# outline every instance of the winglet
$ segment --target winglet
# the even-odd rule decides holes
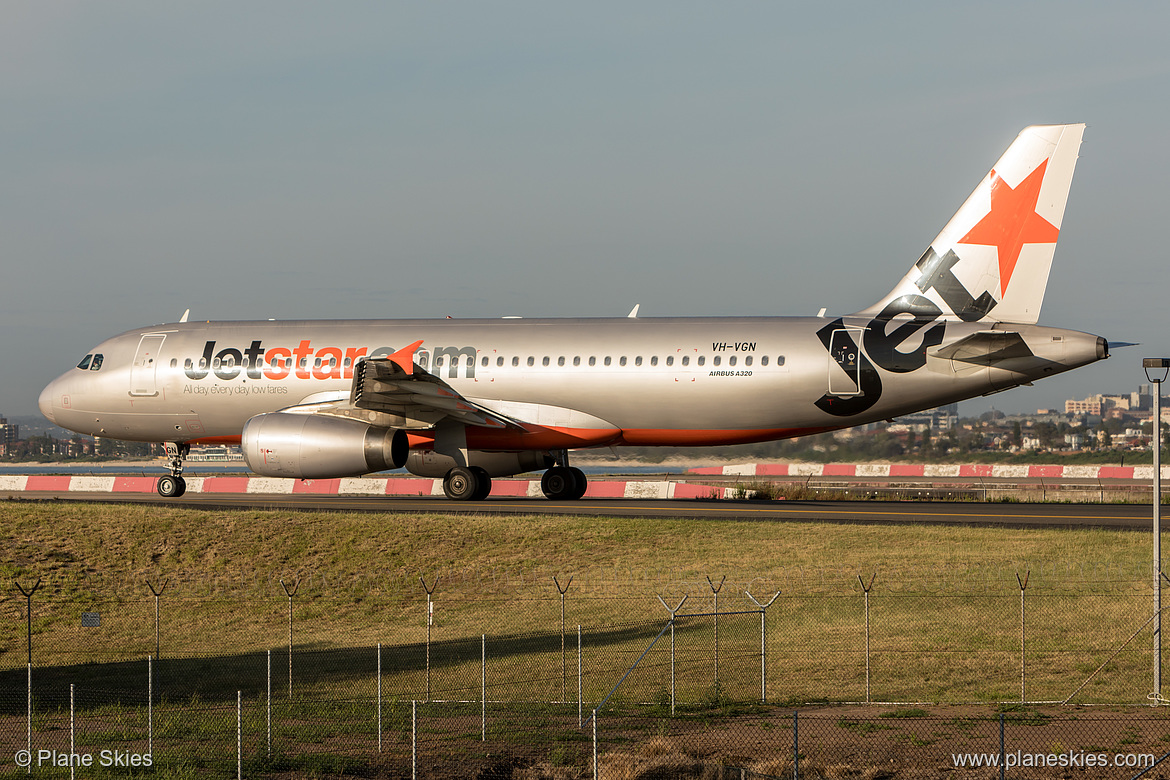
[[[400,367],[408,374],[412,374],[414,370],[414,354],[423,343],[423,340],[418,340],[412,344],[387,356],[387,359]]]

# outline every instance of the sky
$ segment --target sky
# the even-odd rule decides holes
[[[1020,130],[1029,124],[1088,123],[1040,322],[1140,344],[1092,366],[962,406],[963,413],[1033,411],[1099,392],[1129,392],[1144,380],[1141,357],[1170,355],[1165,306],[1167,250],[1158,242],[1169,200],[1170,4],[1150,2],[812,3],[550,3],[54,2],[12,0],[0,29],[0,270],[0,416],[36,415],[38,392],[102,339],[128,329],[176,320],[189,307],[192,319],[384,317],[624,316],[637,302],[641,316],[845,314],[863,309],[892,289]]]

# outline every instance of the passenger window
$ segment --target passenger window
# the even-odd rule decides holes
[[[548,356],[544,356],[542,360],[542,366],[546,366],[547,367],[550,363],[550,359]]]
[[[620,366],[624,367],[627,363],[627,358],[624,356],[622,356],[619,361]]]
[[[604,358],[604,365],[606,366],[610,366],[612,362],[612,358],[608,356]]]
[[[212,369],[214,370],[220,368],[222,363],[220,357],[215,357],[212,361]],[[304,362],[302,358],[302,366]]]
[[[667,366],[673,366],[673,356],[667,356],[665,361]]]
[[[172,358],[170,362],[170,366],[173,370],[173,368],[177,368],[178,363],[176,358]]]
[[[761,365],[763,366],[767,366],[769,361],[768,355],[767,357],[766,355],[761,357]]]
[[[658,357],[656,356],[652,356],[650,360],[650,365],[653,366],[657,366],[658,364]]]
[[[745,366],[751,366],[753,363],[753,357],[749,355],[745,357]]]
[[[481,360],[481,365],[486,368],[489,364],[489,359],[487,356],[483,356]]]
[[[527,359],[527,365],[530,367],[534,366],[535,362],[534,357],[530,356]]]
[[[635,359],[635,366],[641,366],[642,364],[642,360],[643,360],[641,356],[637,356]]]
[[[580,366],[581,359],[580,356],[575,356],[573,359],[573,365],[576,366]]]
[[[699,356],[697,360],[697,365],[702,366],[705,364],[705,356]]]
[[[558,366],[562,366],[562,368],[565,364],[565,358],[566,357],[562,356],[558,358]]]
[[[689,356],[683,356],[681,362],[683,366],[688,366],[689,364]]]
[[[778,356],[777,359],[776,364],[777,366],[781,366],[785,365],[785,357],[783,356]]]
[[[90,366],[90,370],[95,371],[99,370],[102,366],[104,358],[102,354],[97,353],[93,355],[93,359]]]
[[[718,366],[721,364],[721,356],[715,356],[713,360],[713,365]],[[700,365],[702,362],[702,358],[700,358]]]
[[[515,355],[512,359],[512,361],[511,365],[514,367],[518,367],[519,365],[519,357]]]
[[[735,366],[737,362],[737,357],[735,356],[730,356],[729,359],[729,366]]]
[[[442,366],[444,361],[443,357],[439,356],[437,358],[436,356],[434,363],[436,367],[440,367]]]
[[[504,364],[504,358],[500,355],[497,359],[497,364],[496,362],[497,367],[502,367]]]
[[[592,367],[596,365],[596,357],[592,356],[588,359],[588,365]]]

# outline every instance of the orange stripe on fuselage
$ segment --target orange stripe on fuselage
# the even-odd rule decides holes
[[[468,426],[467,431],[468,449],[506,451],[571,449],[620,445],[633,446],[713,446],[752,443],[785,439],[816,434],[835,429],[834,427],[726,430],[655,429],[622,429],[614,428],[594,429],[550,427],[529,425],[522,431],[509,429],[501,430]],[[411,449],[433,449],[433,431],[408,431],[408,438]],[[241,436],[207,437],[191,440],[189,444],[240,444]]]

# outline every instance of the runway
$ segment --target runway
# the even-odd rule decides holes
[[[521,517],[535,515],[602,516],[681,518],[712,522],[727,520],[782,523],[817,522],[852,524],[912,524],[1054,528],[1107,528],[1141,531],[1151,530],[1151,506],[1139,504],[989,503],[978,502],[888,501],[766,501],[728,500],[588,499],[560,502],[537,498],[504,498],[473,502],[455,502],[436,497],[346,496],[298,494],[190,493],[179,499],[164,500],[153,494],[0,493],[0,498],[27,501],[86,502],[189,507],[195,509],[303,510],[337,512],[370,512]]]

